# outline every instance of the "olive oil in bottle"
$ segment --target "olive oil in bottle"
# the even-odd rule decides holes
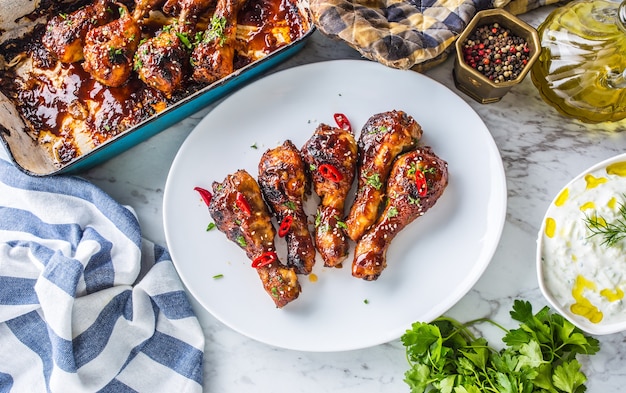
[[[544,100],[553,106],[561,113],[585,122],[595,123],[609,121],[616,121],[626,118],[626,0],[621,3],[603,0],[577,0],[554,10],[538,28],[542,49],[541,55],[531,70],[531,78]]]

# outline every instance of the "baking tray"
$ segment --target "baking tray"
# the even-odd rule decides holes
[[[308,10],[308,3],[298,0],[293,1],[304,21],[305,28],[301,36],[288,44],[257,60],[236,70],[229,76],[194,91],[174,102],[170,102],[166,108],[96,146],[91,150],[65,162],[60,162],[51,149],[37,137],[37,130],[21,116],[15,101],[0,92],[0,139],[14,163],[22,171],[33,176],[47,176],[66,173],[75,173],[101,163],[131,148],[228,94],[269,69],[281,63],[301,49],[315,28]],[[25,36],[45,24],[49,18],[55,3],[50,1],[35,2],[28,0],[0,0],[0,45]],[[0,67],[0,73],[6,72]],[[11,59],[0,59],[6,62]]]

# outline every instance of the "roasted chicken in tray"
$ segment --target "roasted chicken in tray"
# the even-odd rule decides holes
[[[106,86],[117,87],[126,83],[133,71],[133,58],[141,37],[141,29],[136,19],[125,6],[120,5],[120,17],[107,24],[89,30],[85,38],[85,44],[83,48],[84,57],[83,68],[92,75],[94,79]]]
[[[386,206],[375,224],[360,239],[356,245],[352,268],[352,276],[370,281],[378,278],[386,266],[386,253],[390,243],[401,230],[416,219],[421,216],[435,204],[444,191],[448,183],[448,174],[447,163],[436,155],[429,147],[420,147],[399,156],[394,163],[386,188]]]
[[[112,11],[113,0],[98,0],[92,4],[88,4],[69,14],[60,14],[54,17],[48,22],[45,33],[42,37],[42,42],[45,48],[57,58],[61,63],[73,63],[83,60],[84,56],[83,51],[84,39],[89,30],[107,23],[111,21],[117,14]]]
[[[218,229],[245,251],[253,266],[257,271],[265,290],[270,296],[278,308],[282,308],[300,295],[301,289],[296,273],[293,268],[285,266],[278,258],[274,242],[276,232],[271,222],[270,213],[262,197],[261,191],[257,182],[246,170],[239,170],[225,178],[223,182],[214,182],[212,186],[213,195],[209,203],[209,211]]]
[[[261,157],[258,167],[258,182],[264,197],[274,214],[279,225],[279,236],[284,236],[287,244],[287,265],[294,267],[299,274],[309,274],[312,270],[315,263],[315,249],[308,226],[307,216],[304,210],[304,200],[310,188],[310,183],[299,151],[290,140],[286,140],[283,144],[275,148],[267,150]]]
[[[217,0],[216,8],[207,28],[201,36],[191,56],[191,62],[193,69],[193,79],[202,83],[211,83],[226,76],[231,74],[234,70],[235,47],[237,26],[237,16],[240,10],[244,6],[246,0]]]
[[[354,202],[346,221],[348,237],[357,242],[365,232],[377,219],[385,191],[385,186],[394,160],[399,154],[415,147],[422,134],[421,126],[410,116],[402,111],[393,110],[371,116],[362,128],[358,143],[359,150],[358,173],[358,187]]]
[[[139,78],[148,85],[164,93],[167,97],[171,97],[172,93],[182,86],[189,69],[188,64],[189,55],[185,44],[183,40],[185,36],[178,30],[177,25],[162,30],[154,37],[145,41],[139,45],[134,57],[134,67]]]
[[[148,85],[162,92],[169,97],[176,91],[182,87],[190,71],[190,56],[194,40],[195,28],[199,15],[205,11],[214,4],[215,0],[192,0],[176,1],[168,0],[163,7],[165,12],[174,12],[178,15],[176,20],[170,25],[165,26],[153,37],[143,41],[139,46],[134,58],[134,68],[141,80]]]
[[[303,159],[310,169],[314,192],[322,198],[316,212],[314,237],[316,247],[327,267],[337,267],[348,256],[349,245],[343,220],[346,198],[351,188],[354,179],[358,154],[357,144],[351,130],[334,127],[324,124],[319,124],[313,135],[304,145],[301,150]]]

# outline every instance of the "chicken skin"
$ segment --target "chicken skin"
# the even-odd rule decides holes
[[[315,262],[315,249],[308,226],[307,217],[303,207],[305,197],[310,189],[310,183],[299,151],[290,140],[286,140],[282,145],[266,151],[262,156],[258,166],[259,175],[258,181],[264,197],[274,214],[278,223],[280,224],[279,235],[284,235],[287,245],[287,265],[294,267],[298,274],[310,274]]]
[[[245,251],[252,264],[256,269],[265,290],[274,302],[277,308],[281,308],[299,297],[301,290],[296,273],[293,268],[288,267],[281,263],[277,256],[274,242],[275,230],[271,222],[270,213],[262,197],[258,183],[246,170],[239,170],[224,179],[222,183],[214,182],[212,186],[213,196],[209,203],[209,212],[218,229]]]
[[[421,127],[413,118],[402,111],[393,110],[371,116],[362,129],[358,142],[359,151],[358,170],[358,186],[356,196],[346,221],[348,237],[357,242],[365,232],[377,220],[385,192],[385,187],[394,159],[403,152],[416,147],[422,133]]]
[[[83,68],[93,76],[97,81],[106,86],[117,87],[127,82],[133,70],[133,57],[141,37],[141,30],[137,22],[124,6],[122,9],[120,18],[102,26],[93,29],[88,32],[85,39]]]
[[[92,75],[92,77],[102,84],[111,87],[117,87],[126,83],[132,74],[134,67],[134,56],[141,40],[142,31],[140,26],[143,19],[151,10],[161,5],[164,0],[137,0],[132,15],[122,3],[115,3],[119,6],[120,17],[114,21],[90,30],[85,37],[85,44],[83,48],[84,56],[83,68]]]
[[[54,17],[47,23],[46,30],[42,38],[42,42],[45,48],[57,58],[61,63],[73,63],[83,60],[84,56],[83,51],[84,39],[89,30],[107,23],[112,20],[114,16],[111,10],[112,1],[108,0],[100,0],[92,4],[86,5],[69,14],[60,14]]]
[[[343,220],[346,197],[351,188],[355,176],[358,153],[357,143],[351,131],[334,127],[324,124],[320,124],[312,136],[304,145],[301,150],[303,159],[310,170],[314,192],[321,198],[316,214],[314,239],[316,247],[327,267],[339,267],[342,261],[348,257],[349,245]]]
[[[186,34],[177,31],[176,27],[168,26],[168,28],[161,30],[156,36],[145,41],[139,45],[134,57],[134,68],[141,80],[148,85],[164,93],[167,97],[171,97],[172,93],[180,88],[184,83],[188,68],[188,49],[183,39],[189,42]]]
[[[387,202],[385,209],[373,227],[365,233],[357,243],[352,267],[352,276],[370,281],[376,280],[386,267],[386,253],[390,243],[401,230],[416,219],[421,216],[434,205],[443,193],[448,183],[448,170],[446,162],[433,153],[432,149],[428,147],[420,147],[415,150],[410,151],[399,156],[393,166],[386,188]]]
[[[182,88],[190,69],[189,64],[189,59],[193,44],[193,37],[195,33],[195,26],[199,15],[214,4],[214,0],[188,0],[184,1],[167,1],[163,8],[167,12],[179,12],[177,20],[173,24],[166,26],[154,37],[144,41],[138,47],[134,60],[134,68],[141,80],[148,85],[164,93],[167,97],[171,97],[172,93]]]
[[[209,25],[202,35],[191,55],[191,62],[193,69],[192,79],[202,83],[212,83],[229,75],[234,71],[234,66],[235,48],[237,24],[237,14],[244,5],[246,0],[218,0],[215,12],[211,19]]]

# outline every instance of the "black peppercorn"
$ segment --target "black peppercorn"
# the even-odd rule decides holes
[[[530,55],[530,49],[527,42],[524,38],[515,36],[509,29],[502,26],[498,23],[479,26],[471,33],[463,44],[463,57],[466,64],[475,69],[495,83],[499,83],[516,79],[528,62]]]

